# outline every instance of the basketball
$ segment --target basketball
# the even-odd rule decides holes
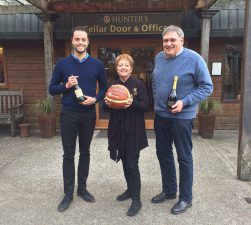
[[[118,109],[124,108],[124,107],[129,99],[130,99],[130,93],[128,89],[125,86],[121,85],[116,84],[118,85],[113,85],[109,87],[106,93],[106,97],[105,97],[111,108]]]

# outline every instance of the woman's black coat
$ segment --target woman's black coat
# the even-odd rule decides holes
[[[110,155],[111,159],[118,161],[121,159],[131,160],[138,159],[140,150],[148,146],[148,143],[146,134],[144,114],[148,109],[148,97],[145,85],[138,79],[131,77],[130,76],[124,84],[120,79],[113,82],[113,84],[118,84],[126,86],[133,97],[133,102],[131,106],[126,109],[110,109],[110,116],[108,128],[108,150],[110,151]]]

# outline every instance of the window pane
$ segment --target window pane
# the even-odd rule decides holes
[[[223,99],[226,100],[239,100],[240,88],[241,71],[242,59],[242,49],[240,46],[236,45],[227,45],[226,47],[225,62],[225,71],[223,79]]]
[[[148,93],[150,109],[145,115],[146,119],[153,119],[153,114],[154,116],[153,109],[154,105],[153,101],[152,88],[152,76],[154,61],[155,51],[154,47],[143,47],[139,48],[135,47],[134,48],[130,48],[130,53],[133,59],[134,59],[134,64],[135,62],[132,76],[136,77],[142,81],[145,85]]]
[[[4,73],[3,58],[3,49],[4,48],[0,47],[0,83],[4,83],[5,81],[4,77]]]
[[[109,86],[117,77],[117,74],[115,68],[115,58],[122,53],[122,52],[121,48],[98,48],[98,58],[103,61],[107,74],[107,82]],[[110,114],[101,109],[104,103],[103,100],[102,100],[99,105],[100,108],[99,113],[100,111],[100,116],[99,114],[100,119],[108,119]]]

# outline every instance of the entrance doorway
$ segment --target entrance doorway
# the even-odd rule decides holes
[[[92,42],[91,49],[91,55],[102,60],[105,66],[107,74],[107,81],[110,85],[116,78],[117,80],[117,75],[114,64],[115,64],[115,59],[118,55],[126,53],[132,56],[134,63],[134,69],[131,75],[141,80],[145,85],[148,93],[150,106],[149,111],[145,114],[146,124],[147,129],[153,129],[153,119],[154,115],[153,110],[152,80],[152,73],[154,65],[154,60],[155,56],[160,50],[161,46],[159,42],[155,40],[124,40],[120,40],[100,41]],[[96,128],[101,129],[106,129],[108,126],[109,113],[105,112],[102,109],[103,101],[97,105],[97,119]]]

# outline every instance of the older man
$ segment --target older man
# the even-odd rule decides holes
[[[192,150],[192,135],[193,121],[196,116],[196,110],[199,102],[206,98],[212,93],[213,89],[212,81],[206,64],[202,57],[194,51],[183,47],[184,41],[184,34],[181,28],[172,25],[164,29],[162,34],[163,40],[163,50],[155,57],[155,67],[153,73],[153,83],[154,109],[156,114],[154,124],[156,136],[156,144],[157,156],[160,164],[162,179],[162,192],[151,199],[153,203],[160,203],[170,199],[176,199],[177,186],[175,165],[173,153],[173,142],[176,150],[179,166],[179,200],[171,209],[171,214],[179,214],[185,212],[192,204],[193,165]],[[167,107],[167,103],[168,97],[172,91],[174,76],[178,76],[177,89],[177,100],[171,108]]]

